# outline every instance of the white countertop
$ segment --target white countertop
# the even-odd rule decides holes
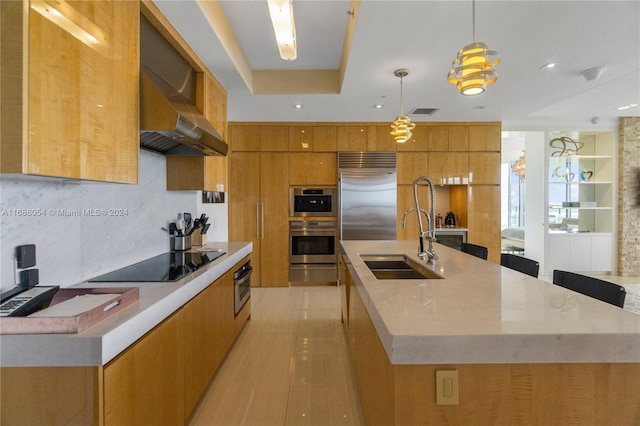
[[[0,363],[1,367],[52,366],[95,366],[104,365],[182,306],[252,252],[252,244],[244,242],[224,242],[222,243],[209,243],[206,248],[219,249],[227,253],[208,265],[175,282],[126,283],[100,282],[82,283],[73,287],[139,287],[140,293],[139,300],[121,310],[108,318],[78,334],[52,334],[6,335],[0,336]]]
[[[537,363],[640,362],[640,315],[480,259],[439,244],[433,245],[440,258],[433,268],[417,258],[417,241],[341,241],[354,282],[392,364]],[[403,280],[378,280],[360,258],[360,254],[404,254],[426,266],[445,279]]]

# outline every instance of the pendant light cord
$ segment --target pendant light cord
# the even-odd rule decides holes
[[[401,106],[400,115],[403,116],[404,116],[403,111],[403,78],[401,75],[401,96],[400,100],[401,102]]]
[[[475,37],[476,32],[475,27],[475,0],[472,0],[472,22],[473,40],[474,44],[476,40]]]

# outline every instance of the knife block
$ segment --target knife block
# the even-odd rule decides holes
[[[195,232],[191,234],[191,245],[196,246],[203,246],[207,244],[207,234],[202,234],[196,230]]]

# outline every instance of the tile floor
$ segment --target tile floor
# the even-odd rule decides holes
[[[335,286],[302,286],[277,288],[252,288],[252,317],[234,345],[198,406],[190,418],[189,425],[224,426],[254,425],[259,426],[280,425],[365,425],[347,349],[346,339],[340,320],[340,288]],[[624,286],[628,292],[625,308],[640,314],[640,286],[638,278],[608,277],[601,277]],[[540,278],[551,283],[551,277],[540,276]]]
[[[335,286],[303,286],[279,288],[252,288],[252,316],[228,355],[199,405],[190,418],[189,425],[222,425],[226,426],[249,425],[365,425],[348,354],[346,337],[340,319],[340,288]]]

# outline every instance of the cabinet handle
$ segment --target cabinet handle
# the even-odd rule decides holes
[[[256,239],[259,239],[260,237],[260,203],[256,203]]]
[[[261,203],[262,208],[261,215],[261,238],[264,239],[264,203]]]

